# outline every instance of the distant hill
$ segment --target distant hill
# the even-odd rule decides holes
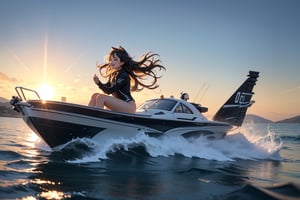
[[[10,102],[9,101],[9,100],[5,98],[1,97],[0,98],[0,103]]]
[[[278,121],[275,123],[300,123],[300,115],[298,116],[297,116],[290,118]]]
[[[244,123],[273,123],[273,121],[269,120],[259,116],[251,114],[247,114],[245,118]]]
[[[21,117],[21,114],[20,113],[13,110],[12,107],[9,102],[5,102],[5,103],[0,102],[0,117]]]

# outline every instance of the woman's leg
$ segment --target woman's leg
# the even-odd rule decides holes
[[[135,113],[136,109],[136,105],[134,101],[126,102],[117,98],[110,96],[102,94],[98,94],[97,97],[95,106],[100,108],[104,108],[104,106],[105,106],[111,110],[114,111],[131,113]]]
[[[89,102],[88,106],[95,107],[96,106],[96,102],[98,95],[101,95],[98,93],[94,93],[91,97],[90,101]]]

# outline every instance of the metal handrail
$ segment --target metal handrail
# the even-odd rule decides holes
[[[25,90],[33,93],[37,96],[40,101],[41,99],[37,91],[30,89],[20,86],[16,86],[15,89],[17,93],[21,100],[27,101],[27,99],[23,90]]]

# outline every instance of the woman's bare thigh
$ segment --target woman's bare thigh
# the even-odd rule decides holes
[[[134,101],[126,102],[117,98],[110,96],[105,96],[104,103],[105,106],[114,111],[122,112],[135,113],[136,109],[136,105]]]

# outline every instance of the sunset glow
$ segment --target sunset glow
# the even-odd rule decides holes
[[[74,10],[70,11],[68,2],[27,3],[17,1],[6,4],[12,8],[1,7],[2,20],[1,25],[6,28],[1,30],[0,65],[0,97],[8,99],[15,94],[14,87],[18,85],[32,89],[36,89],[42,82],[49,85],[39,87],[39,93],[45,99],[54,98],[58,100],[65,96],[68,102],[87,105],[92,94],[101,91],[94,83],[92,77],[96,72],[99,76],[96,63],[101,64],[112,46],[123,46],[136,61],[144,52],[151,51],[160,55],[160,59],[167,70],[158,81],[159,88],[131,93],[138,104],[161,95],[179,97],[181,92],[189,93],[190,100],[208,107],[207,116],[213,116],[216,112],[245,79],[249,70],[259,71],[260,75],[253,96],[256,103],[249,109],[248,113],[258,115],[275,121],[299,115],[300,111],[299,64],[299,37],[300,29],[298,25],[299,12],[294,4],[299,3],[269,3],[247,1],[240,4],[219,2],[202,1],[180,2],[171,5],[167,0],[155,3],[145,1],[128,2],[120,7],[109,1],[101,2],[96,1],[90,4],[81,1],[74,3]],[[119,24],[119,14],[134,7],[138,12],[128,12],[122,21],[135,23],[125,23]],[[156,11],[146,16],[142,11],[146,8]],[[116,9],[116,14],[108,19],[104,16],[109,16],[112,9]],[[107,7],[102,12],[98,12],[99,6]],[[137,29],[136,24],[145,24],[143,28]],[[55,96],[53,87],[48,86],[55,86]],[[11,9],[16,10],[13,14]],[[158,31],[155,27],[160,27]]]
[[[55,93],[54,88],[46,84],[43,84],[39,86],[37,90],[38,92],[38,93],[43,100],[51,100],[54,96]]]

